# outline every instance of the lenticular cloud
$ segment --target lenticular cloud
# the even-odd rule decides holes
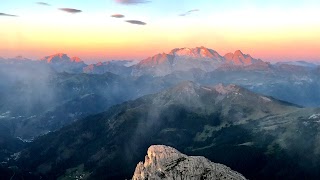
[[[136,4],[147,3],[151,1],[143,0],[115,0],[117,3],[130,5],[131,4]]]

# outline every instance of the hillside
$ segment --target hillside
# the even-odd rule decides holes
[[[132,175],[136,163],[144,157],[144,152],[151,144],[164,144],[179,149],[185,154],[205,156],[212,161],[224,164],[241,173],[249,179],[274,179],[304,177],[313,178],[319,176],[317,169],[319,163],[318,145],[319,109],[306,109],[281,101],[254,93],[235,85],[202,86],[191,82],[184,82],[174,87],[156,94],[147,96],[112,107],[106,112],[86,118],[60,130],[42,137],[33,142],[29,148],[21,152],[21,156],[18,160],[19,167],[23,169],[45,177],[66,177],[73,176],[79,172],[83,175],[95,179],[121,179],[128,178]],[[246,162],[246,166],[242,166],[243,162]]]

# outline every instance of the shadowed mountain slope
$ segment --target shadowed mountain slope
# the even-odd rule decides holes
[[[48,178],[68,177],[80,174],[95,179],[119,179],[130,178],[138,161],[144,157],[144,152],[151,144],[163,144],[172,146],[187,154],[204,156],[215,162],[224,164],[241,173],[250,179],[273,179],[305,177],[313,178],[319,176],[318,166],[320,162],[318,145],[320,113],[320,109],[306,109],[268,97],[253,93],[243,88],[233,85],[202,86],[192,82],[184,82],[174,87],[156,94],[147,96],[112,107],[107,112],[88,117],[58,131],[39,138],[31,144],[29,148],[21,152],[18,162],[20,168]]]

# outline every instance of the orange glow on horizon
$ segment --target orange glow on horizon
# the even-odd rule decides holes
[[[289,21],[285,24],[281,24],[280,21],[273,22],[269,21],[264,23],[257,19],[253,19],[246,21],[240,21],[234,20],[234,15],[225,15],[223,20],[217,18],[218,15],[210,17],[216,20],[215,23],[208,24],[207,20],[191,19],[183,20],[176,18],[165,20],[159,19],[144,26],[136,26],[117,21],[112,21],[101,24],[101,19],[96,18],[96,22],[91,20],[94,18],[85,16],[77,19],[74,16],[66,18],[58,13],[58,18],[49,22],[45,20],[48,18],[34,17],[37,21],[28,22],[23,19],[11,21],[0,20],[7,25],[0,28],[0,56],[9,57],[20,55],[24,56],[28,58],[39,59],[42,57],[60,52],[79,57],[86,61],[97,61],[115,59],[130,59],[141,60],[158,53],[167,52],[174,48],[204,46],[215,50],[221,55],[240,49],[244,52],[266,61],[281,60],[320,60],[319,48],[320,46],[320,24],[307,21],[301,26],[293,21]],[[242,13],[244,17],[250,17],[252,14],[245,12],[237,12],[233,14]],[[259,18],[268,20],[265,14],[258,14]],[[235,22],[229,23],[229,19]]]

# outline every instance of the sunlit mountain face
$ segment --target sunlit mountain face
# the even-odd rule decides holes
[[[260,0],[238,1],[221,0],[213,1],[177,0],[173,2],[157,0],[129,0],[65,1],[61,0],[51,1],[11,0],[0,4],[0,179],[191,179],[320,179],[320,153],[319,135],[320,117],[320,42],[320,1],[264,1]]]

